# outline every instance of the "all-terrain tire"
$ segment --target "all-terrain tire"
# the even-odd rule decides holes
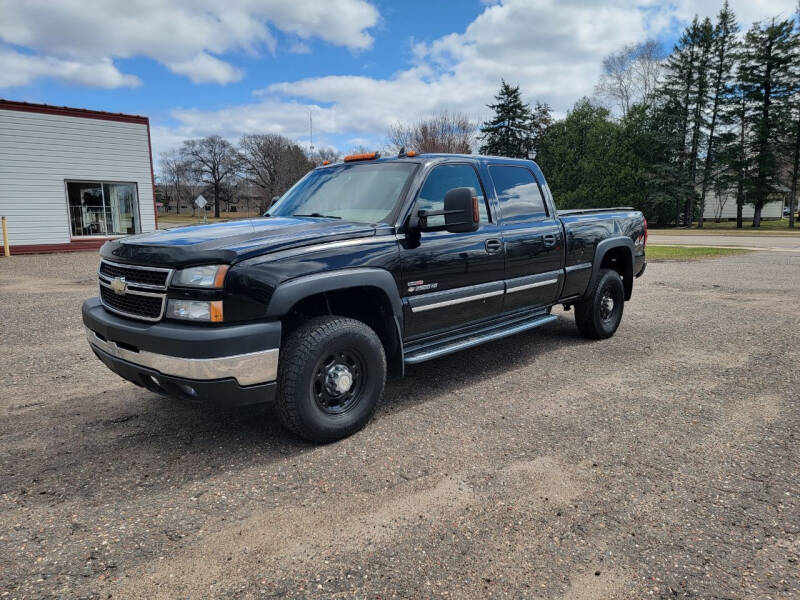
[[[285,427],[299,436],[311,441],[328,442],[347,437],[362,428],[371,417],[383,393],[387,370],[384,348],[377,334],[363,322],[350,318],[332,316],[314,317],[296,328],[288,337],[281,351],[278,377],[277,406],[279,418]],[[336,386],[345,387],[349,381],[351,385],[346,392]]]
[[[575,304],[575,320],[578,329],[583,336],[592,339],[605,339],[614,335],[621,321],[624,307],[624,288],[622,279],[616,271],[608,269],[602,269],[592,289],[584,299]]]

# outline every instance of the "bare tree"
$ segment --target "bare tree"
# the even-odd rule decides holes
[[[463,114],[444,111],[435,115],[431,118],[412,124],[397,123],[390,127],[387,135],[389,144],[397,150],[404,148],[418,152],[432,153],[436,152],[469,154],[474,144],[477,128],[476,124]]]
[[[305,174],[315,166],[298,144],[288,138],[275,134],[245,135],[240,142],[240,152],[245,176],[248,181],[262,190],[264,194],[263,208],[268,207],[270,198],[280,196]]]
[[[176,214],[180,214],[181,203],[185,200],[190,192],[188,186],[191,180],[191,166],[189,162],[182,157],[181,153],[174,149],[161,153],[160,158],[161,181],[168,191],[168,195],[175,199],[176,205]]]
[[[634,87],[637,99],[649,105],[653,102],[656,92],[664,71],[664,61],[666,56],[660,43],[653,40],[648,40],[637,47],[632,67],[634,78]]]
[[[310,154],[309,158],[315,166],[320,166],[326,161],[330,163],[338,162],[341,158],[339,151],[331,147],[317,148],[313,153]]]
[[[218,136],[209,136],[201,139],[193,139],[184,141],[180,154],[183,160],[187,161],[193,173],[198,180],[213,187],[214,197],[214,217],[220,217],[220,199],[223,183],[230,177],[236,173],[240,166],[240,156],[236,149],[226,140]]]
[[[347,155],[362,154],[374,152],[374,148],[370,148],[363,144],[356,144],[349,149],[346,154]]]
[[[620,51],[609,55],[603,61],[603,73],[595,89],[595,94],[612,101],[619,110],[622,117],[626,116],[632,105],[638,102],[651,103],[662,74],[664,55],[659,43],[653,40],[649,40],[640,44],[624,46]]]

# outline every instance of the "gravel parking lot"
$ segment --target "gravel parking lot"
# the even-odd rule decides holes
[[[262,598],[562,598],[572,600],[620,598],[800,598],[800,254],[764,252],[700,262],[651,264],[638,285],[615,338],[590,343],[577,336],[571,313],[544,328],[409,369],[409,377],[389,382],[384,402],[367,429],[340,443],[317,447],[292,438],[278,426],[269,407],[214,411],[165,399],[128,384],[106,369],[87,348],[80,319],[80,302],[95,293],[96,254],[24,256],[0,259],[0,316],[3,343],[0,434],[0,598]]]

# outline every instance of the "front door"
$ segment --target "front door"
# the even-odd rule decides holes
[[[480,226],[475,232],[453,233],[445,231],[421,232],[418,240],[414,234],[408,234],[401,244],[404,289],[405,337],[409,339],[442,332],[501,312],[504,292],[504,253],[500,231],[489,209],[484,188],[473,165],[469,163],[449,163],[436,166],[429,173],[417,196],[412,210],[441,210],[444,206],[444,196],[451,188],[472,187],[476,192],[480,209]],[[444,225],[444,217],[429,217],[428,226]]]
[[[562,283],[563,275],[562,265],[564,248],[563,230],[560,221],[548,212],[542,191],[532,171],[525,166],[490,165],[488,169],[494,186],[500,213],[506,257],[506,291],[504,311],[550,306],[556,300]]]

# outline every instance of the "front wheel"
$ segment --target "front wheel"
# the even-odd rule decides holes
[[[577,327],[581,334],[592,339],[605,339],[614,335],[622,319],[624,304],[624,286],[620,276],[615,270],[602,269],[593,288],[587,296],[575,305],[575,318]]]
[[[305,439],[321,442],[333,441],[348,436],[362,428],[372,415],[383,392],[386,375],[386,363],[383,345],[375,332],[361,321],[343,317],[328,316],[314,318],[303,324],[290,334],[281,353],[277,395],[278,413],[284,426]]]

